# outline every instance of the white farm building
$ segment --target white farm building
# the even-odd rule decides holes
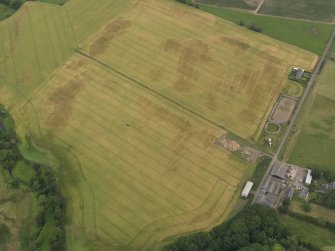
[[[311,170],[309,170],[308,169],[306,178],[305,183],[306,185],[310,185],[312,181],[312,179]]]
[[[250,191],[253,185],[253,182],[249,181],[248,181],[245,186],[241,194],[242,197],[247,198]]]

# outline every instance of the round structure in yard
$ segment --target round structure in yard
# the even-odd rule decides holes
[[[266,133],[271,134],[279,134],[281,129],[281,128],[280,124],[272,122],[268,122],[265,127],[265,129]]]

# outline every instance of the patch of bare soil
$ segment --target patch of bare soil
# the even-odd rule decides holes
[[[90,55],[95,56],[95,55],[100,54],[104,52],[108,46],[109,42],[115,37],[124,33],[132,24],[130,21],[122,18],[118,18],[112,22],[106,25],[106,26],[98,38],[94,41],[90,47],[89,51]]]
[[[219,137],[215,139],[214,144],[215,145],[221,148],[227,149],[245,160],[249,162],[253,162],[257,160],[259,158],[265,155],[263,152],[258,151],[246,146],[242,146],[237,142],[228,138],[227,135],[228,134],[224,134]]]
[[[277,123],[287,123],[290,119],[294,111],[297,101],[288,97],[284,97],[280,99],[280,100],[276,106],[276,107],[271,117],[271,121],[273,121]]]
[[[226,134],[224,134],[222,135],[216,139],[215,138],[214,144],[218,146],[229,150],[230,151],[235,152],[239,150],[241,146],[235,141],[227,138]]]

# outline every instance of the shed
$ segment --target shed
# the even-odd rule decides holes
[[[253,182],[249,181],[248,181],[245,186],[241,194],[242,197],[247,198],[250,191],[253,185]]]
[[[305,182],[306,185],[310,185],[312,181],[311,169],[310,171],[310,168],[307,172],[307,174]]]
[[[309,193],[309,189],[306,187],[302,187],[302,188],[299,194],[299,197],[305,200],[307,200]]]
[[[287,191],[287,196],[291,201],[294,194],[295,190],[294,187],[291,186]]]

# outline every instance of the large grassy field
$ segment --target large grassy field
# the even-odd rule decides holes
[[[137,5],[130,9],[119,18],[108,23],[100,31],[87,45],[83,47],[82,52],[94,58],[154,91],[222,127],[246,139],[251,139],[257,137],[271,109],[287,79],[287,75],[293,65],[298,65],[307,69],[312,69],[316,58],[313,54],[244,29],[236,25],[221,21],[205,13],[200,13],[194,9],[168,1],[157,2],[153,3],[149,1]]]
[[[309,205],[311,205],[311,209],[309,212],[305,212],[303,209],[303,203],[299,201],[295,200],[293,200],[290,204],[290,210],[291,210],[298,213],[316,218],[322,219],[322,220],[334,223],[335,225],[335,210],[326,208],[320,205],[312,203]]]
[[[329,60],[324,67],[323,71],[318,80],[314,91],[310,101],[311,104],[307,111],[305,111],[306,114],[301,126],[300,133],[294,146],[291,154],[289,160],[295,163],[310,167],[329,168],[335,169],[333,158],[335,150],[335,90],[334,86],[335,72],[335,63]]]
[[[329,247],[335,247],[335,234],[331,231],[300,220],[296,219],[286,215],[282,215],[281,217],[280,215],[280,221],[288,228],[295,234],[304,240],[313,244],[320,248]],[[327,249],[330,250],[334,250],[332,249]]]
[[[296,0],[292,1],[288,0],[265,0],[259,12],[263,14],[275,15],[287,17],[298,18],[321,21],[328,22],[335,22],[335,2],[331,0]]]
[[[233,132],[246,139],[257,136],[285,83],[291,67],[296,65],[311,70],[317,60],[314,54],[245,29],[174,1],[72,0],[61,7],[43,3],[29,2],[14,15],[0,24],[0,99],[8,108],[16,121],[16,129],[21,138],[21,149],[27,159],[50,164],[59,171],[61,187],[68,201],[68,232],[69,250],[112,250],[154,250],[162,244],[182,234],[207,229],[224,221],[234,206],[250,166],[230,153],[213,146],[214,139],[224,133]],[[31,174],[19,171],[25,166],[17,165],[15,174],[25,179]]]
[[[199,9],[228,20],[234,23],[238,23],[242,20],[246,25],[257,24],[262,27],[262,33],[268,36],[299,47],[317,54],[321,55],[330,36],[333,28],[332,25],[299,20],[293,20],[274,17],[257,15],[244,11],[240,11],[220,8],[220,7],[203,4],[201,4]]]
[[[122,246],[130,245],[130,249],[138,250],[144,247],[150,248],[157,242],[176,234],[209,227],[228,215],[233,205],[234,195],[247,168],[246,164],[211,144],[215,138],[225,132],[159,97],[148,93],[146,89],[139,86],[100,65],[81,56],[75,56],[65,64],[32,101],[32,105],[36,108],[45,140],[62,147],[75,155],[82,171],[76,173],[77,182],[68,185],[69,196],[71,204],[74,227],[80,227],[89,239],[98,238],[109,240],[109,245]],[[83,214],[77,213],[80,208]]]

